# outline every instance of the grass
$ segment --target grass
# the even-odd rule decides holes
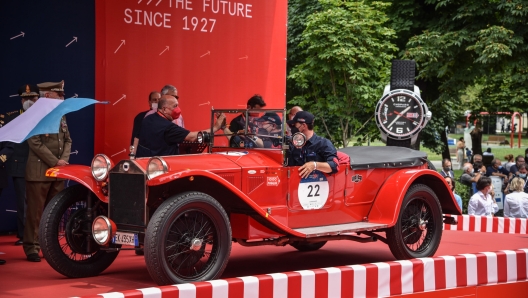
[[[515,135],[514,140],[514,144],[513,148],[510,148],[510,145],[497,145],[499,144],[486,145],[489,135],[482,135],[482,148],[484,152],[488,147],[490,147],[494,156],[503,160],[505,155],[511,154],[515,157],[519,155],[525,155],[525,150],[528,146],[528,139],[523,132],[521,140],[521,148],[517,148],[518,144],[517,135]],[[441,154],[434,153],[429,149],[421,146],[420,150],[427,153],[429,160],[442,160]],[[457,140],[464,135],[461,134],[449,134],[448,138]],[[380,141],[370,142],[370,146],[386,146]],[[510,143],[510,134],[496,134],[499,135],[504,135]],[[451,148],[456,148],[455,144],[448,147]],[[452,155],[452,158],[456,158],[456,156]],[[352,144],[355,142],[351,141],[350,143]]]

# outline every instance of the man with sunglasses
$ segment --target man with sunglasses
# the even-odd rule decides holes
[[[260,117],[256,120],[258,127],[258,135],[268,135],[271,137],[260,137],[256,139],[256,143],[257,147],[262,148],[281,148],[282,143],[281,142],[280,137],[282,137],[282,121],[277,113],[269,112]]]
[[[290,125],[292,136],[299,132],[306,136],[306,144],[301,148],[297,148],[291,145],[289,151],[288,164],[290,166],[299,166],[299,176],[306,178],[315,170],[316,170],[326,173],[336,173],[338,170],[338,164],[337,150],[329,140],[316,135],[313,129],[314,115],[306,111],[301,111],[296,113],[293,119],[286,122]]]

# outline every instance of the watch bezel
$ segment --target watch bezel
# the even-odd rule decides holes
[[[417,135],[425,126],[427,121],[428,108],[424,101],[421,98],[419,94],[411,90],[405,89],[396,89],[385,93],[378,102],[376,106],[375,113],[375,118],[378,129],[388,137],[390,136],[392,139],[401,140],[405,140],[413,138],[413,136]],[[403,94],[406,96],[414,97],[412,98],[419,103],[421,111],[421,116],[418,118],[419,122],[416,129],[408,133],[408,135],[402,136],[400,134],[396,134],[389,130],[384,127],[380,118],[381,116],[380,110],[384,101],[389,97],[394,96],[398,94]]]

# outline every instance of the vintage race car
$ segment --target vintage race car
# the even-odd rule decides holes
[[[60,192],[45,208],[40,225],[40,240],[42,251],[48,263],[58,272],[68,277],[85,277],[97,275],[106,269],[123,249],[135,249],[139,253],[144,252],[147,268],[154,281],[160,285],[209,280],[220,277],[228,261],[233,241],[245,246],[275,245],[279,246],[290,245],[300,251],[318,250],[331,240],[350,240],[360,242],[383,241],[398,260],[434,256],[442,237],[442,223],[452,219],[442,214],[461,214],[446,181],[434,170],[423,152],[399,147],[350,147],[339,149],[340,163],[338,173],[326,174],[316,170],[306,180],[299,177],[298,166],[287,166],[288,146],[304,146],[305,137],[301,134],[274,137],[276,146],[262,149],[252,145],[255,140],[267,136],[252,130],[252,113],[263,113],[271,110],[217,110],[210,114],[212,124],[215,112],[223,112],[230,117],[245,113],[246,129],[235,134],[204,135],[202,141],[192,144],[182,144],[182,151],[190,154],[121,160],[117,162],[102,154],[95,155],[91,166],[70,165],[48,169],[47,176],[70,179],[79,183]],[[247,142],[234,149],[229,140],[236,136]],[[273,110],[281,115],[285,115],[285,110]]]

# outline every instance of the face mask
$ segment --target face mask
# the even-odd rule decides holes
[[[30,100],[26,100],[23,104],[23,109],[26,110],[30,108],[34,103],[34,102]]]
[[[179,118],[181,114],[181,110],[180,107],[176,107],[171,113],[171,116],[173,119],[174,120]]]
[[[294,135],[294,134],[299,132],[299,129],[295,126],[291,126],[291,134]]]
[[[525,174],[519,173],[519,178],[525,179],[527,176],[526,172]]]
[[[158,103],[154,103],[150,104],[152,105],[152,110],[157,110],[158,108]]]
[[[445,167],[442,169],[446,172],[450,171],[450,167]]]
[[[498,167],[498,169],[502,169],[504,167],[502,165]]]

